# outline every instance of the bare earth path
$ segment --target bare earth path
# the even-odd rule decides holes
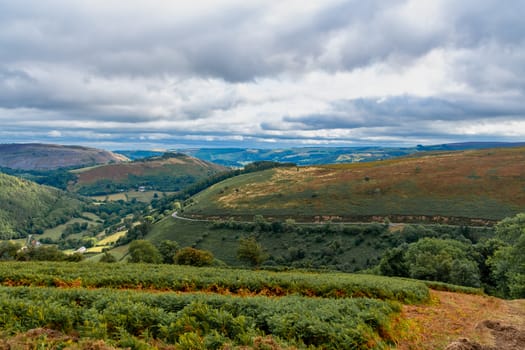
[[[432,291],[432,303],[428,305],[411,305],[403,307],[402,317],[406,320],[398,325],[404,337],[399,343],[397,348],[403,350],[429,349],[466,350],[525,350],[525,300],[507,301],[491,297],[444,292]]]

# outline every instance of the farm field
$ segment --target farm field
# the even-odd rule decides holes
[[[86,223],[91,226],[91,225],[95,225],[99,223],[97,215],[91,214],[93,216],[89,216],[89,218],[93,218],[93,220],[87,220],[83,218],[74,218],[70,220],[63,224],[57,226],[53,228],[45,230],[43,234],[37,236],[36,238],[41,239],[47,238],[49,239],[56,240],[60,239],[61,234],[63,233],[67,226],[77,223],[79,224]]]
[[[305,221],[325,220],[340,221],[354,221],[381,220],[387,217],[394,222],[407,221],[470,224],[482,224],[487,221],[495,221],[522,211],[525,207],[525,147],[441,153],[366,163],[284,168],[278,168],[232,178],[214,185],[195,196],[188,203],[183,214],[191,217],[250,218],[258,214],[270,218],[292,218]]]
[[[129,201],[135,199],[138,201],[148,203],[155,198],[156,194],[157,196],[170,195],[174,193],[172,192],[148,191],[141,192],[134,190],[133,191],[129,191],[111,194],[106,195],[94,196],[89,197],[97,201],[119,201],[117,200]]]

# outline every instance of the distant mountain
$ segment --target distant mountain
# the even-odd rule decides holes
[[[100,164],[117,163],[129,160],[126,157],[109,151],[79,146],[68,146],[48,144],[0,144],[0,167],[15,169],[32,170],[50,170],[62,168],[81,167]]]
[[[312,165],[325,164],[348,163],[379,160],[406,155],[417,152],[417,148],[360,147],[305,147],[303,148],[261,149],[245,148],[217,148],[183,149],[179,150],[180,152],[205,160],[226,166],[233,167],[242,167],[249,163],[259,161],[290,162],[300,165]]]
[[[492,148],[497,148],[520,147],[525,147],[525,142],[470,142],[464,142],[462,143],[452,143],[446,144],[425,146],[419,145],[416,147],[419,151],[450,150],[470,150]]]
[[[7,239],[23,237],[30,233],[42,233],[41,229],[54,227],[67,221],[72,217],[78,215],[82,212],[83,203],[78,199],[72,195],[54,188],[40,185],[26,180],[0,173],[0,239]]]
[[[307,220],[321,219],[339,221],[369,220],[389,217],[393,221],[417,221],[458,222],[457,218],[497,220],[525,211],[525,148],[499,148],[492,149],[430,153],[421,152],[417,155],[367,163],[279,168],[237,176],[216,184],[191,198],[191,205],[186,208],[184,214],[199,217],[237,217],[250,218],[259,214],[269,217],[292,218]]]
[[[206,177],[228,170],[226,167],[208,162],[180,153],[166,153],[161,156],[152,157],[125,163],[104,165],[95,167],[90,167],[74,171],[76,179],[69,189],[84,195],[101,195],[135,189],[163,191],[178,191]]]
[[[130,159],[131,160],[136,160],[153,157],[162,155],[167,152],[166,151],[146,150],[116,150],[113,152],[124,156]]]
[[[242,167],[249,163],[259,161],[292,162],[298,165],[310,165],[335,164],[365,162],[388,159],[428,151],[441,151],[512,147],[525,146],[525,143],[481,142],[466,142],[425,146],[419,145],[415,147],[382,147],[378,146],[362,147],[313,147],[270,149],[236,148],[211,148],[179,149],[180,152],[205,160],[230,167]]]

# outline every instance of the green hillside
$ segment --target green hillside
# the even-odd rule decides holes
[[[2,239],[6,239],[22,237],[29,233],[42,233],[45,228],[53,227],[66,222],[72,217],[82,213],[83,203],[78,199],[62,191],[11,176],[0,173],[0,235]]]
[[[179,153],[167,153],[163,155],[126,163],[112,164],[82,169],[73,171],[77,178],[68,188],[83,195],[101,195],[132,190],[136,190],[142,186],[144,190],[169,191],[179,191],[192,184],[207,177],[227,170],[226,167],[207,162]]]
[[[303,221],[358,221],[381,220],[388,216],[391,221],[439,222],[444,223],[483,224],[487,220],[497,220],[525,211],[525,147],[438,153],[366,163],[284,168],[278,168],[239,176],[218,183],[190,199],[184,211],[184,216],[211,218],[243,217],[251,219],[255,215],[281,219],[292,218]]]

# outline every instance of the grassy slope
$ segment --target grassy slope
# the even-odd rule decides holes
[[[403,226],[393,226],[382,234],[374,230],[374,225],[352,225],[332,224],[336,229],[332,232],[282,232],[278,233],[264,232],[256,233],[258,242],[264,247],[274,264],[279,265],[316,268],[327,267],[331,269],[336,268],[345,271],[356,271],[375,266],[386,249],[392,246],[391,242],[396,240]],[[233,230],[225,228],[213,229],[211,223],[185,221],[167,217],[155,224],[146,238],[154,242],[165,240],[174,240],[182,247],[191,246],[197,248],[211,251],[216,258],[231,266],[239,266],[243,263],[237,258],[237,251],[239,247],[239,238],[253,234],[242,230]],[[492,236],[491,229],[471,229],[471,233],[475,239]],[[302,252],[302,256],[298,256],[298,250]],[[322,225],[317,225],[313,227],[325,227]],[[383,225],[376,224],[379,228]],[[460,231],[459,227],[454,229]]]
[[[369,163],[331,165],[319,167],[281,168],[235,177],[217,184],[195,196],[192,205],[186,208],[185,214],[205,217],[220,216],[224,217],[237,216],[251,217],[258,214],[270,217],[289,217],[310,219],[316,216],[325,216],[344,219],[378,215],[395,215],[412,216],[419,215],[476,218],[496,220],[525,210],[525,148],[510,148],[430,154],[411,158],[402,158]]]
[[[26,233],[31,230],[31,224],[33,228],[42,227],[52,227],[59,223],[61,219],[66,218],[66,222],[73,214],[81,214],[81,201],[62,191],[49,187],[40,185],[14,177],[6,175],[0,173],[0,233]]]
[[[215,164],[202,161],[195,158],[184,155],[178,155],[168,158],[158,157],[126,163],[114,164],[88,168],[75,171],[75,173],[78,177],[76,182],[70,189],[77,191],[94,186],[102,181],[111,182],[111,184],[125,188],[135,188],[140,185],[147,184],[155,189],[161,190],[175,190],[172,188],[158,188],[168,186],[174,187],[173,183],[180,182],[180,187],[186,184],[194,182],[202,178],[227,170],[226,168]]]

